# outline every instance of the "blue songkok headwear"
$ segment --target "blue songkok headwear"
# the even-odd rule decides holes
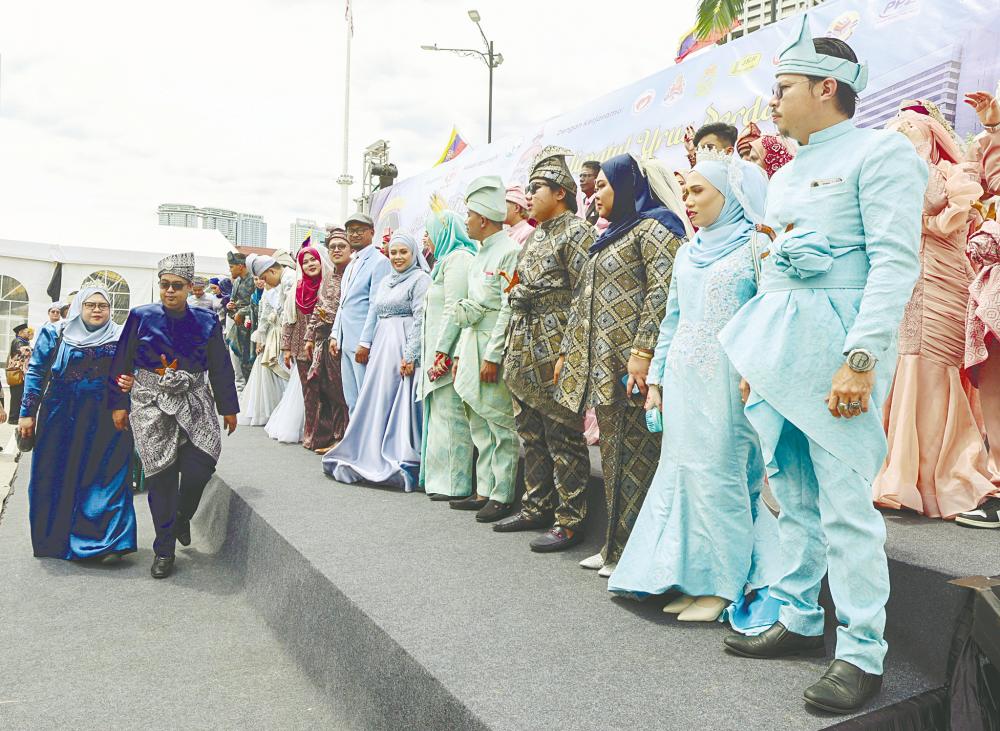
[[[848,60],[816,52],[808,24],[808,16],[804,14],[796,40],[780,52],[776,75],[792,74],[834,79],[849,86],[855,93],[859,93],[868,85],[868,66],[864,63],[855,63]]]

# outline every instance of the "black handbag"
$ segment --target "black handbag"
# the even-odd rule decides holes
[[[61,330],[47,368],[46,373],[40,388],[39,407],[34,418],[34,429],[31,436],[27,437],[23,437],[19,426],[15,431],[15,436],[17,447],[20,452],[30,452],[35,446],[37,439],[39,424],[38,414],[41,410],[41,405],[47,393],[48,386],[50,382],[53,368],[63,341],[63,335]]]

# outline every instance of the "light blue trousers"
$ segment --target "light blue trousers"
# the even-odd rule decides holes
[[[341,350],[341,372],[344,397],[349,410],[349,415],[352,415],[363,383],[366,366],[359,364],[355,361],[355,352]]]
[[[777,520],[784,576],[769,588],[771,595],[781,601],[780,621],[791,631],[808,636],[823,635],[824,613],[818,602],[822,578],[827,573],[838,620],[836,658],[851,663],[867,673],[881,674],[887,645],[883,638],[885,623],[885,606],[890,590],[887,562],[884,546],[886,535],[884,520],[872,504],[871,484],[786,421],[775,454],[779,472],[770,478],[770,486],[782,509]]]

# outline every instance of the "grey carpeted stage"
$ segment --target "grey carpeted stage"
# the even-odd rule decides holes
[[[586,544],[563,554],[535,555],[526,548],[531,534],[499,534],[423,494],[336,483],[323,476],[319,458],[298,446],[276,444],[259,429],[244,429],[224,441],[223,458],[195,524],[195,544],[180,552],[177,575],[167,582],[116,582],[114,570],[89,570],[31,558],[24,538],[12,540],[11,532],[26,533],[24,511],[9,511],[0,528],[0,562],[19,573],[5,602],[1,653],[25,640],[16,623],[51,635],[42,646],[16,652],[3,670],[21,694],[66,707],[74,692],[101,685],[90,664],[96,651],[105,673],[115,668],[107,653],[131,647],[105,687],[115,690],[122,674],[143,678],[108,704],[123,706],[137,700],[151,713],[146,687],[166,682],[171,705],[191,703],[200,713],[186,728],[302,728],[389,729],[824,729],[844,720],[807,710],[800,693],[822,673],[831,658],[764,662],[731,657],[722,650],[723,626],[682,624],[662,613],[663,598],[642,603],[609,598],[605,581],[576,563],[600,547],[603,524],[596,520]],[[953,621],[966,594],[945,582],[955,576],[998,572],[996,535],[890,514],[888,520],[893,594],[889,609],[890,657],[880,708],[941,686]],[[147,572],[151,530],[145,513],[139,520],[143,553],[128,572]],[[592,484],[592,514],[602,518],[600,484]],[[312,694],[325,698],[324,708],[295,708]],[[75,691],[66,669],[88,667]],[[0,696],[0,725],[18,704],[3,705],[11,690]],[[103,629],[111,618],[122,623],[119,632]],[[832,650],[833,617],[827,643]]]

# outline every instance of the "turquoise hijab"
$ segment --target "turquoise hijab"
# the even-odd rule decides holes
[[[696,267],[706,267],[725,257],[748,242],[757,224],[762,221],[766,201],[767,177],[761,168],[734,156],[724,161],[712,159],[697,163],[693,170],[701,175],[725,197],[725,203],[717,220],[710,225],[700,228],[691,243],[689,258]]]
[[[432,279],[436,280],[441,270],[442,264],[446,257],[458,250],[466,250],[475,255],[478,251],[478,244],[468,236],[464,221],[455,213],[451,211],[443,211],[439,214],[431,213],[426,220],[425,227],[434,247],[435,264],[431,273]]]

